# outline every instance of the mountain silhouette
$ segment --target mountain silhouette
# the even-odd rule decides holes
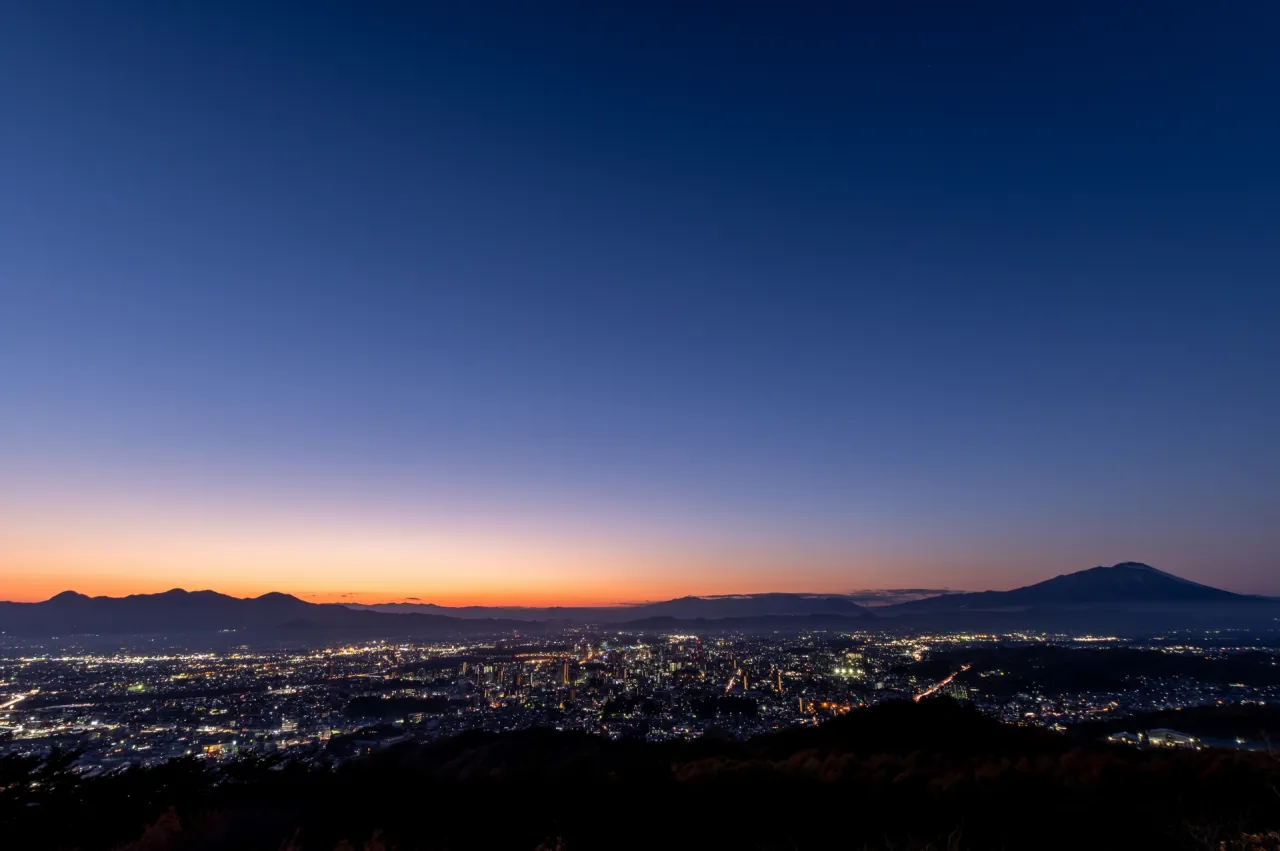
[[[966,609],[1004,609],[1021,607],[1116,604],[1201,603],[1253,603],[1265,599],[1230,592],[1194,582],[1137,562],[1124,562],[1111,566],[1100,566],[1059,576],[1031,585],[1010,590],[949,594],[886,607],[892,613],[927,611],[952,611]]]
[[[249,632],[261,637],[303,637],[310,633],[340,633],[353,636],[473,634],[488,631],[503,631],[529,627],[529,623],[497,620],[466,620],[438,615],[420,614],[401,616],[356,610],[343,605],[310,603],[290,595],[274,592],[251,598],[239,598],[208,590],[194,591],[175,589],[166,592],[115,597],[91,597],[71,591],[63,592],[46,601],[35,603],[0,602],[0,631],[16,636],[63,636],[93,634],[161,634],[178,635]]]
[[[555,607],[537,608],[472,606],[452,608],[428,603],[393,603],[351,607],[389,613],[422,613],[464,618],[498,618],[533,621],[552,620],[567,620],[582,623],[614,623],[621,624],[658,618],[709,619],[823,615],[828,616],[863,617],[868,610],[843,596],[790,593],[759,593],[700,597],[689,596],[663,601],[611,607]]]
[[[1178,577],[1142,563],[1128,562],[1074,572],[1013,590],[946,594],[868,610],[844,596],[784,593],[689,597],[630,606],[541,608],[495,607],[450,607],[412,603],[363,606],[312,603],[276,591],[253,598],[237,598],[209,590],[187,591],[181,589],[122,597],[91,597],[68,590],[40,603],[0,602],[0,633],[21,636],[229,634],[237,639],[298,640],[328,638],[435,637],[557,631],[567,622],[606,624],[638,631],[795,631],[811,629],[913,628],[1105,630],[1130,634],[1169,628],[1273,627],[1280,614],[1280,601],[1225,591]]]
[[[948,594],[876,609],[879,616],[903,628],[957,629],[1003,632],[1026,629],[1045,631],[1083,631],[1133,635],[1179,628],[1194,629],[1230,628],[1273,629],[1280,612],[1280,600],[1233,593],[1179,577],[1139,562],[1123,562],[1115,565],[1094,567],[1011,590]]]

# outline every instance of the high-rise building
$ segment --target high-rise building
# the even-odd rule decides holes
[[[780,695],[783,691],[782,673],[780,669],[776,669],[776,690]]]
[[[570,662],[567,658],[563,660],[562,665],[561,680],[563,685],[568,685],[570,682]]]

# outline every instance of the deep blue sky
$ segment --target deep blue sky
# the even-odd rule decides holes
[[[679,593],[904,586],[1005,587],[1100,563],[1137,559],[1234,590],[1280,592],[1280,5],[1184,3],[599,4],[160,3],[31,2],[0,9],[0,568],[33,597],[65,586],[140,591],[175,585],[463,599],[619,599]]]

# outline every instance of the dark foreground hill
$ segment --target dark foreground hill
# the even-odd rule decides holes
[[[330,769],[260,761],[234,763],[218,778],[190,760],[99,780],[73,781],[63,772],[0,761],[0,818],[11,848],[145,851],[468,849],[607,851],[666,849],[1162,849],[1247,848],[1240,836],[1280,826],[1280,765],[1266,753],[1146,751],[1076,742],[1036,729],[1004,726],[944,700],[881,705],[821,726],[738,743],[707,737],[696,742],[655,745],[543,730],[501,735],[473,734],[429,745],[407,745]]]

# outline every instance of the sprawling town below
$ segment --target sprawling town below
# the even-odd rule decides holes
[[[1130,640],[1101,636],[840,633],[820,632],[797,635],[629,635],[577,628],[554,638],[525,639],[511,635],[473,643],[371,643],[316,648],[239,649],[218,653],[165,650],[110,653],[32,645],[9,648],[0,657],[0,753],[45,754],[56,748],[78,752],[77,770],[92,776],[187,756],[217,762],[245,754],[282,754],[305,760],[341,760],[410,740],[424,741],[475,730],[497,732],[543,727],[654,741],[712,736],[739,738],[815,724],[876,702],[947,695],[1009,723],[1041,726],[1064,732],[1084,728],[1134,746],[1259,747],[1261,742],[1245,737],[1202,737],[1170,727],[1144,729],[1138,721],[1145,715],[1201,707],[1260,707],[1280,702],[1276,647],[1264,637],[1208,633]]]

